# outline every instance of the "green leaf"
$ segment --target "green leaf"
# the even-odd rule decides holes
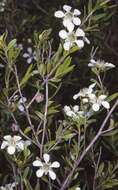
[[[32,75],[32,71],[33,65],[31,64],[28,68],[25,74],[20,83],[20,86],[22,86],[26,84],[29,79]]]
[[[16,41],[18,40],[14,39],[13,40],[9,42],[8,47],[7,45],[8,50],[16,46]]]
[[[109,102],[112,101],[118,97],[118,92],[115,93],[108,97],[108,100]]]
[[[73,70],[74,66],[75,65],[70,65],[71,63],[71,58],[70,57],[66,58],[66,59],[63,64],[59,65],[59,66],[56,71],[55,76],[55,78],[61,78],[68,73]]]
[[[42,77],[46,74],[46,65],[42,63],[39,65],[39,72]]]
[[[35,113],[39,118],[43,120],[44,119],[44,115],[40,112],[39,111],[35,111]]]
[[[23,173],[23,179],[26,179],[28,176],[30,169],[28,166],[27,169],[26,167]]]
[[[71,133],[67,131],[62,138],[62,139],[67,140],[71,139],[72,138],[76,135],[75,133]]]
[[[103,161],[100,165],[98,170],[99,176],[101,176],[104,169],[104,164]]]
[[[24,183],[26,188],[26,190],[33,190],[33,189],[30,183],[27,179],[24,179]]]

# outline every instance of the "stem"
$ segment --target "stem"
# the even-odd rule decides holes
[[[16,169],[14,163],[11,164],[12,166],[14,178],[15,183],[16,185],[17,183],[16,178],[17,180]],[[15,184],[15,186],[15,190],[17,190],[17,188]]]
[[[66,178],[62,184],[61,188],[60,189],[60,190],[64,190],[68,188],[69,185],[72,180],[72,175],[73,177],[74,172],[81,162],[87,153],[98,139],[100,137],[105,126],[112,113],[117,106],[118,105],[118,101],[117,99],[115,103],[105,118],[101,126],[100,127],[99,131],[98,132],[91,142],[90,143],[83,152],[78,158],[75,162],[73,168],[73,170],[72,168],[69,174],[68,174]]]
[[[21,189],[19,190],[24,190],[23,184],[23,180],[21,170],[19,168],[18,170],[20,178],[20,187]]]
[[[93,181],[93,190],[96,190],[96,181],[99,167],[99,165],[101,157],[101,153],[102,151],[100,146],[100,150],[97,162],[96,164],[94,159],[94,161],[95,173]]]
[[[31,120],[28,108],[27,107],[24,102],[25,101],[23,101],[23,105],[25,109],[25,113],[29,124],[31,128],[37,143],[37,145],[40,149],[40,144],[38,138],[38,137],[34,129],[34,127]],[[19,93],[22,100],[23,100],[23,95],[22,94],[19,81],[17,70],[16,65],[15,68],[15,75],[18,88]]]
[[[41,143],[40,156],[42,159],[43,147],[45,137],[46,129],[47,118],[48,106],[48,79],[46,79],[46,96],[45,94],[46,98],[45,109],[44,117],[43,130],[42,138]]]
[[[104,94],[104,89],[100,75],[99,74],[97,75],[101,88],[101,89]]]

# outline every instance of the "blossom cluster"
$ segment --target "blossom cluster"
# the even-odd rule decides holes
[[[60,18],[64,19],[63,20],[63,22],[62,22],[64,27],[66,28],[62,30],[59,33],[60,39],[61,37],[64,41],[64,45],[63,45],[65,50],[67,51],[71,49],[70,48],[74,46],[75,45],[77,45],[79,49],[83,48],[84,46],[84,42],[87,42],[89,44],[90,42],[85,35],[85,33],[80,27],[81,23],[81,19],[79,17],[81,14],[81,12],[77,9],[72,10],[72,7],[67,5],[64,5],[63,7],[63,11],[61,10],[55,12],[55,17]]]
[[[107,109],[111,108],[110,107],[110,105],[108,101],[107,100],[107,95],[105,94],[98,94],[98,93],[95,89],[96,83],[90,84],[88,88],[86,87],[82,89],[76,94],[73,97],[74,100],[77,100],[79,98],[83,105],[87,105],[95,112],[99,111],[101,107],[102,106]],[[70,107],[66,105],[65,107],[64,105],[64,111],[66,115],[72,118],[78,118],[91,115],[88,110],[88,113],[83,111],[79,110],[79,106],[77,105]],[[114,68],[115,66],[114,64],[99,60],[95,61],[94,59],[91,59],[89,65],[88,63],[88,67],[93,68],[95,68],[102,72],[107,70],[110,69]]]
[[[11,135],[8,135],[4,136],[4,139],[1,145],[1,149],[7,149],[7,153],[10,155],[13,155],[17,152],[15,151],[19,152],[24,151],[25,147],[27,147],[32,143],[28,140],[24,141],[21,136],[16,135],[12,136]],[[52,163],[50,161],[50,155],[45,153],[43,156],[44,160],[44,162],[40,162],[42,161],[39,159],[38,159],[33,162],[33,166],[39,167],[39,168],[36,172],[36,176],[39,178],[43,176],[44,175],[50,174],[49,175],[52,180],[54,180],[56,179],[56,175],[54,171],[53,172],[53,168],[59,168],[60,166],[59,162],[56,161]],[[8,186],[9,187],[12,189],[13,186],[14,188],[14,182],[11,186],[11,184],[6,185],[6,187],[0,187],[3,189],[7,187],[9,190]]]
[[[111,108],[110,107],[109,102],[106,100],[107,96],[103,94],[99,95],[96,95],[96,91],[93,90],[96,84],[94,83],[95,84],[91,84],[88,88],[84,88],[79,91],[79,93],[78,93],[73,96],[73,99],[76,100],[77,98],[81,98],[81,99],[83,103],[84,104],[85,104],[89,103],[92,107],[93,111],[99,111],[100,107],[102,106],[107,109]]]
[[[68,106],[64,106],[64,111],[67,116],[74,118],[83,117],[84,116],[84,112],[83,111],[79,111],[79,106],[77,105],[73,106],[72,108]]]

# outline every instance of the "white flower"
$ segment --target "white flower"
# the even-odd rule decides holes
[[[27,48],[27,53],[25,53],[24,52],[23,57],[27,59],[27,63],[29,64],[32,63],[33,60],[36,60],[36,55],[35,51],[33,52],[31,47]]]
[[[2,0],[0,3],[0,12],[4,12],[6,3],[6,0]]]
[[[77,9],[73,9],[75,10],[71,11],[72,9],[72,7],[67,5],[64,5],[63,8],[64,11],[58,10],[60,11],[56,11],[54,15],[55,15],[55,17],[59,18],[63,18],[63,24],[70,32],[73,31],[74,27],[74,25],[79,26],[81,23],[81,21],[79,17],[78,16],[82,13]]]
[[[6,186],[0,186],[0,190],[14,190],[14,188],[16,185],[15,181],[14,183],[10,183],[5,185]]]
[[[81,190],[80,187],[77,187],[76,190]]]
[[[89,95],[90,101],[91,104],[92,102],[92,107],[93,111],[99,111],[100,107],[103,106],[104,108],[109,109],[110,107],[110,106],[109,102],[105,100],[107,97],[106,95],[101,95],[97,97],[95,94],[91,94]]]
[[[80,106],[76,105],[72,107],[72,109],[68,106],[64,106],[64,111],[66,115],[73,118],[82,117],[83,117],[84,113],[83,111],[79,111],[79,107]]]
[[[20,100],[18,102],[18,109],[22,112],[24,112],[24,105],[23,104],[27,101],[26,97],[24,97],[20,98]]]
[[[24,44],[20,43],[16,46],[20,49],[23,50],[23,45]]]
[[[48,175],[49,173],[49,177],[53,180],[57,179],[56,178],[56,175],[52,168],[59,168],[60,166],[59,162],[56,161],[52,163],[50,162],[50,158],[49,154],[45,154],[43,155],[44,161],[45,162],[43,162],[39,160],[38,159],[33,162],[33,166],[39,167],[39,168],[36,172],[36,176],[39,178],[43,176],[44,175]]]
[[[68,51],[71,47],[76,44],[78,47],[80,49],[84,47],[84,41],[88,42],[87,43],[89,42],[87,38],[86,39],[85,34],[83,30],[79,28],[75,31],[68,32],[65,30],[61,30],[59,33],[60,38],[64,39],[65,40],[64,45],[64,49]]]
[[[18,153],[19,152],[24,150],[25,146],[26,144],[26,146],[30,145],[30,141],[23,141],[21,137],[19,136],[13,135],[15,136],[7,135],[3,137],[5,138],[4,139],[1,145],[1,149],[3,149],[7,148],[7,150],[8,154],[13,155],[17,149]]]
[[[95,67],[103,71],[106,70],[114,68],[116,66],[114,64],[106,62],[102,60],[98,60],[96,61],[93,59],[91,59],[89,64],[87,65],[90,67]]]
[[[87,103],[88,102],[88,98],[91,93],[93,92],[93,88],[94,88],[96,84],[95,83],[91,84],[88,88],[84,88],[80,90],[80,92],[74,95],[73,98],[75,101],[78,97],[82,97],[82,99],[83,103]]]

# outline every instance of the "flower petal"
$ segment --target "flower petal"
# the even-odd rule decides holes
[[[32,62],[33,58],[31,57],[27,59],[27,63],[30,64]]]
[[[49,170],[49,175],[52,180],[55,180],[56,178],[56,174],[51,170]]]
[[[36,160],[33,162],[33,166],[40,167],[44,166],[43,165],[43,164],[40,160]]]
[[[81,21],[78,17],[74,17],[73,19],[73,23],[77,26],[81,24]]]
[[[21,99],[20,97],[19,103],[25,103],[27,101],[26,97],[22,97]]]
[[[43,176],[44,172],[44,170],[42,169],[40,169],[36,171],[36,176],[39,178]]]
[[[3,141],[1,145],[1,149],[5,149],[8,145],[8,142],[7,141]]]
[[[24,58],[28,58],[29,56],[29,54],[28,53],[24,53],[23,56]]]
[[[79,110],[79,106],[77,105],[76,104],[73,108],[74,112],[78,112]]]
[[[116,66],[114,64],[110,63],[105,63],[105,66],[110,68],[114,68]]]
[[[76,40],[75,42],[79,48],[80,49],[84,47],[84,41],[82,40]]]
[[[66,112],[71,111],[70,107],[68,106],[64,106],[64,111]]]
[[[96,103],[92,105],[92,109],[96,112],[97,111],[99,111],[100,107],[100,105]]]
[[[14,135],[13,138],[15,142],[16,142],[22,139],[20,136]]]
[[[24,106],[20,104],[18,107],[18,109],[22,112],[24,112]]]
[[[95,94],[91,93],[89,93],[88,96],[89,97],[91,102],[96,102],[97,97],[96,96]]]
[[[15,152],[15,146],[8,146],[7,151],[10,155],[13,155]]]
[[[63,9],[67,12],[71,12],[69,11],[73,8],[71,6],[65,5],[64,4]]]
[[[107,109],[111,108],[110,107],[110,106],[109,102],[105,101],[101,101],[103,102],[101,103],[103,106],[104,107]]]
[[[20,150],[24,150],[24,141],[21,141],[16,144],[18,148],[19,152]]]
[[[62,18],[66,15],[61,11],[56,11],[54,14],[55,17],[60,18]]]
[[[65,42],[64,45],[63,45],[65,50],[68,51],[71,47],[72,46],[71,42]]]
[[[78,186],[76,189],[77,190],[81,190]]]
[[[48,154],[44,154],[43,157],[45,162],[48,163],[50,159],[50,155]]]
[[[105,95],[101,95],[97,98],[100,100],[102,100],[106,99],[107,96]]]
[[[85,35],[84,31],[82,29],[78,28],[76,31],[76,36],[80,37],[78,36],[83,37],[85,36]]]
[[[74,25],[70,19],[66,19],[66,17],[63,21],[63,25],[67,28],[69,32],[72,32],[74,29]]]
[[[32,54],[32,48],[30,47],[28,48],[27,49],[28,53],[31,54]]]
[[[11,135],[7,135],[3,137],[5,138],[4,139],[7,141],[11,141],[12,138]]]
[[[96,85],[96,83],[94,83],[90,85],[89,88],[89,89],[93,89]]]
[[[79,93],[78,93],[74,95],[73,98],[75,100],[79,97]]]
[[[84,37],[84,41],[88,44],[90,44],[90,42],[88,38],[86,37]]]
[[[61,30],[59,33],[60,38],[65,39],[68,37],[68,33],[64,30]]]
[[[56,161],[54,162],[49,166],[52,168],[59,168],[60,167],[60,163]]]
[[[74,11],[73,15],[78,16],[82,13],[77,9],[74,9]]]

